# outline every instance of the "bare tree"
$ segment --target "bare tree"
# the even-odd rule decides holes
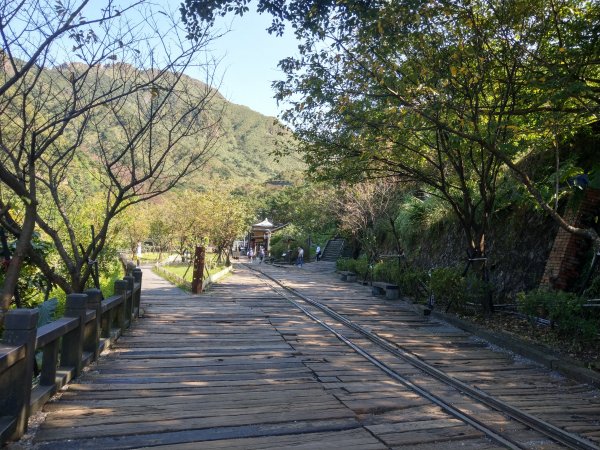
[[[398,210],[401,197],[400,185],[390,178],[382,178],[382,179],[366,181],[348,186],[343,190],[343,194],[337,199],[337,210],[341,229],[348,231],[361,246],[371,263],[379,259],[381,246],[377,235],[378,229],[382,229],[392,234],[394,238],[395,249],[399,259],[403,252],[397,227]]]
[[[0,210],[4,211],[1,224],[17,237],[17,247],[6,273],[1,302],[3,312],[9,307],[23,259],[28,254],[48,278],[67,292],[81,291],[92,273],[89,262],[95,260],[105,244],[111,219],[129,206],[168,191],[183,177],[203,166],[218,135],[219,111],[211,111],[211,101],[217,92],[210,88],[215,62],[205,56],[204,51],[212,36],[208,34],[191,41],[170,13],[140,2],[119,10],[108,0],[102,9],[94,10],[86,0],[64,3],[45,0],[24,0],[16,5],[6,0],[0,3],[2,49],[0,75],[0,182],[9,189],[0,196]],[[95,223],[95,232],[85,246],[69,213],[86,198],[68,183],[74,161],[86,160],[88,175],[104,186],[104,206]],[[55,268],[31,251],[30,242],[36,224],[54,243],[63,267]],[[182,72],[199,68],[207,77],[205,85],[195,83]],[[194,139],[192,152],[182,143]],[[116,134],[116,139],[106,139],[107,129]]]

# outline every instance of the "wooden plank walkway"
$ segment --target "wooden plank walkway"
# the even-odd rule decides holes
[[[370,295],[370,287],[344,282],[314,265],[305,270],[297,271],[293,277],[281,273],[284,269],[270,267],[261,269],[277,278],[285,278],[289,286],[309,297],[316,299],[355,322],[458,379],[565,430],[583,435],[600,448],[600,390],[589,385],[563,377],[528,360],[493,346],[461,330],[435,319],[416,314],[410,304],[402,301],[390,301]],[[512,432],[518,442],[528,442],[527,432]],[[422,380],[420,373],[414,372],[422,387],[431,386],[431,381]],[[481,410],[478,414],[483,420],[486,416]],[[387,444],[391,442],[379,435]]]
[[[344,448],[376,449],[385,447],[357,422],[354,412],[325,390],[304,362],[304,358],[289,345],[260,308],[245,305],[243,300],[275,302],[279,301],[249,273],[238,275],[225,281],[221,296],[191,296],[174,288],[150,272],[144,270],[143,317],[118,342],[115,348],[57,399],[45,406],[46,418],[30,445],[39,449],[98,448],[129,448],[178,444],[178,448],[206,448],[336,448],[340,445]],[[312,324],[302,318],[298,327]]]
[[[45,407],[45,420],[33,436],[20,445],[37,449],[132,448],[158,447],[181,449],[305,449],[474,448],[498,448],[478,431],[454,418],[390,378],[294,308],[247,269],[241,268],[206,294],[194,297],[175,288],[144,269],[143,316],[105,356],[75,383]],[[370,296],[366,287],[336,281],[325,265],[288,270],[262,266],[264,270],[288,280],[297,289],[321,299],[344,314],[393,339],[412,344],[420,355],[480,386],[486,386],[529,407],[568,422],[567,426],[579,425],[591,437],[600,417],[600,399],[594,389],[554,377],[537,367],[513,361],[508,355],[493,351],[457,329],[419,317],[398,302],[392,303]],[[516,439],[526,442],[532,438],[530,430],[508,421],[498,424],[512,429]],[[554,391],[546,406],[540,400],[540,385]],[[555,408],[554,398],[562,408],[573,408],[567,416]],[[507,377],[499,376],[494,370],[515,370]],[[527,404],[527,396],[539,397]],[[510,379],[517,372],[521,379]]]

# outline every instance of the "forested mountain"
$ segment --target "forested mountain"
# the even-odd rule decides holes
[[[227,100],[217,91],[206,108],[205,119],[208,123],[218,123],[217,129],[218,139],[210,152],[212,156],[203,168],[187,176],[181,183],[181,187],[196,189],[207,183],[222,180],[234,187],[245,185],[261,184],[268,180],[291,180],[294,174],[303,169],[304,165],[297,154],[290,153],[275,159],[273,152],[294,148],[292,133],[274,117],[265,116],[245,106],[232,103]],[[122,124],[118,124],[115,118],[108,118],[100,124],[105,128],[101,132],[107,146],[111,146],[123,137]],[[190,78],[186,84],[187,89],[197,91],[196,96],[201,97],[208,90],[207,85],[200,81]],[[133,121],[137,120],[138,111],[135,102],[131,101],[131,105],[127,105],[122,109],[127,111]],[[194,139],[184,139],[178,144],[184,148],[200,144]],[[166,139],[160,127],[156,127],[156,142]],[[84,139],[83,146],[94,145]],[[107,71],[107,78],[111,78]]]
[[[304,167],[298,155],[290,154],[276,159],[272,152],[286,148],[293,148],[292,134],[286,129],[273,117],[267,117],[244,106],[231,103],[219,95],[214,101],[223,107],[221,119],[221,131],[222,135],[215,148],[215,155],[209,162],[208,170],[202,173],[203,178],[208,173],[212,177],[223,177],[234,185],[260,183],[270,180],[291,180],[292,175]],[[192,176],[189,183],[198,183],[197,177]]]
[[[213,155],[203,170],[191,175],[184,181],[183,186],[191,188],[202,186],[208,180],[225,180],[233,187],[244,185],[261,184],[269,180],[291,180],[293,175],[305,167],[298,155],[293,153],[294,144],[291,132],[274,117],[265,116],[245,106],[231,103],[218,92],[213,98],[210,109],[213,118],[219,121],[219,137],[213,150]],[[200,91],[206,89],[206,84],[193,79],[191,85]],[[274,152],[290,149],[290,153],[276,159]]]

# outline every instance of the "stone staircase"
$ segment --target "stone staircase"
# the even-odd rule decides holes
[[[345,240],[340,238],[336,238],[328,241],[323,251],[323,256],[322,254],[321,260],[326,261],[335,261],[340,258],[344,249],[345,244]]]

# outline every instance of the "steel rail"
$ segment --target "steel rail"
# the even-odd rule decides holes
[[[286,285],[270,275],[256,269],[251,268],[274,282],[282,288],[323,312],[334,319],[365,337],[375,344],[397,357],[405,361],[445,384],[449,385],[468,396],[515,420],[561,444],[565,445],[570,448],[586,450],[600,450],[600,447],[587,439],[561,429],[541,419],[523,411],[447,374],[423,361],[406,350],[386,340],[355,323],[323,304],[306,296],[295,289]],[[306,314],[336,334],[340,339],[340,334],[311,314],[290,298],[286,299],[292,303]],[[352,343],[344,337],[343,341],[354,348]],[[401,377],[401,375],[388,368],[392,372]],[[417,389],[423,389],[416,385]],[[389,370],[384,370],[387,374]]]
[[[454,407],[436,395],[426,390],[399,374],[386,364],[330,326],[307,310],[301,305],[291,298],[285,298],[290,302],[307,316],[332,333],[341,341],[392,378],[427,400],[438,406],[444,411],[467,424],[472,426],[497,443],[511,449],[520,450],[525,448],[517,443],[500,435],[486,425],[476,419]]]

